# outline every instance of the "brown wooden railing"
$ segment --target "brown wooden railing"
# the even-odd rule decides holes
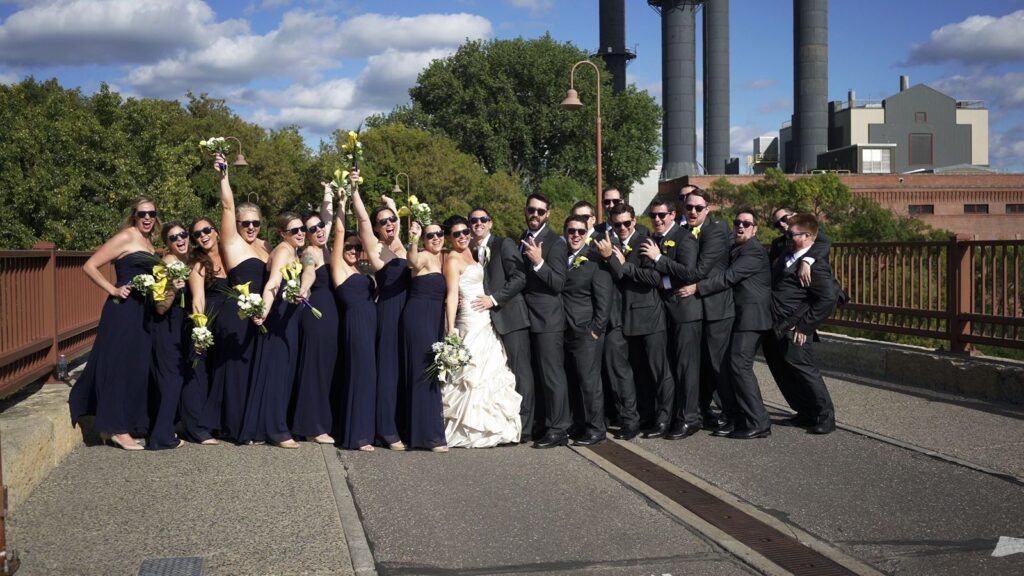
[[[39,243],[32,250],[0,251],[0,398],[11,395],[26,385],[53,373],[60,355],[65,355],[69,360],[88,352],[92,345],[106,294],[85,276],[82,266],[92,253],[56,251],[51,243]],[[113,266],[107,265],[101,271],[113,279]]]
[[[849,293],[850,301],[836,312],[825,324],[948,340],[952,351],[965,352],[974,344],[1024,349],[1024,291],[1021,265],[1024,254],[1024,240],[1000,241],[985,241],[951,238],[947,241],[911,242],[840,243],[832,245],[831,260],[836,276]]]

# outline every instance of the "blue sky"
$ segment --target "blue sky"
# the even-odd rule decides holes
[[[466,38],[533,38],[550,31],[554,38],[593,51],[598,44],[598,0],[68,0],[0,0],[0,83],[16,82],[27,75],[58,78],[63,85],[93,92],[103,80],[126,95],[182,99],[187,90],[223,98],[243,117],[270,127],[299,124],[311,147],[335,128],[353,128],[365,116],[408,101],[407,91],[424,65],[453,52]],[[830,100],[845,100],[848,89],[855,89],[859,100],[881,99],[897,91],[899,74],[909,74],[912,84],[925,83],[961,100],[985,100],[990,110],[990,163],[999,170],[1024,172],[1024,0],[976,0],[969,2],[922,0],[833,0],[830,4]],[[754,136],[776,133],[792,108],[792,1],[731,0],[732,156],[748,155]],[[629,81],[660,99],[660,16],[642,0],[626,0],[627,43],[639,55],[628,67]]]

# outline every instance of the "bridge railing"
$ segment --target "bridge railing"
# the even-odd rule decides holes
[[[951,238],[947,241],[855,243],[837,243],[832,246],[831,260],[835,274],[850,296],[850,301],[827,321],[829,325],[919,336],[948,340],[952,351],[965,352],[974,344],[1024,349],[1024,293],[1021,263],[1024,252],[1024,240],[990,241]]]
[[[94,339],[106,294],[87,277],[81,268],[92,252],[57,251],[51,243],[39,243],[32,250],[0,251],[0,398],[11,395],[26,385],[54,373],[60,354],[72,359],[89,351]],[[109,264],[100,270],[113,280],[113,268]]]

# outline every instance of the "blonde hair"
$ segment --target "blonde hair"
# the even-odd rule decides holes
[[[122,223],[122,229],[134,227],[137,221],[136,213],[141,205],[147,203],[152,204],[158,215],[154,218],[155,222],[150,234],[151,237],[154,234],[159,234],[163,226],[159,216],[159,211],[156,206],[156,202],[150,197],[143,195],[135,198],[132,203],[131,206]]]

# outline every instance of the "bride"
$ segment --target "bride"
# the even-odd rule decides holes
[[[519,441],[521,431],[520,412],[521,397],[515,390],[515,377],[506,365],[506,354],[492,325],[489,312],[472,310],[472,304],[476,297],[484,293],[484,271],[482,265],[475,262],[469,247],[471,233],[467,220],[461,216],[452,216],[445,221],[444,228],[453,248],[445,260],[444,275],[447,289],[446,316],[448,331],[458,330],[471,355],[471,361],[447,383],[441,385],[446,440],[449,447],[483,448]]]

